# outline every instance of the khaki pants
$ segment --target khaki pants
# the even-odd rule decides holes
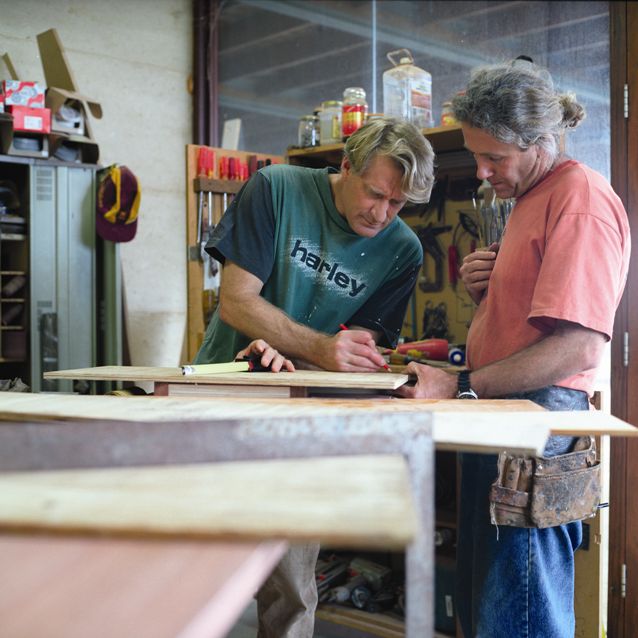
[[[314,629],[314,616],[317,603],[317,592],[315,576],[315,569],[319,551],[319,543],[291,546],[257,594],[257,603],[259,627],[257,638],[312,638]]]

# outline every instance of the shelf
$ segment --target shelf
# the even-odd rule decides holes
[[[23,298],[15,298],[7,297],[5,298],[0,298],[0,303],[25,303],[26,300]]]
[[[353,608],[344,607],[326,604],[321,604],[317,607],[316,614],[316,618],[333,623],[341,625],[383,638],[404,638],[405,634],[405,626],[403,622],[385,614],[371,613]]]
[[[26,240],[27,236],[23,234],[9,233],[0,233],[0,241],[19,241]]]
[[[236,194],[239,192],[246,182],[245,180],[237,180],[219,179],[200,177],[196,177],[194,180],[194,192],[199,193]]]
[[[22,270],[0,270],[0,276],[9,275],[22,275],[26,276],[26,271]]]
[[[289,148],[287,153],[290,163],[296,164],[301,160],[305,162],[319,162],[333,164],[340,164],[343,152],[344,143],[337,143],[328,145],[304,148]],[[434,151],[437,154],[453,151],[458,151],[464,149],[464,140],[461,127],[457,125],[446,127],[436,127],[422,130],[423,134],[431,143]]]
[[[0,325],[0,331],[18,331],[25,330],[24,326],[15,325],[17,326],[9,325]]]

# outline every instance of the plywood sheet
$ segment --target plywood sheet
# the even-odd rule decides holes
[[[475,401],[433,401],[393,399],[361,400],[305,399],[245,399],[211,398],[197,399],[153,397],[78,396],[57,394],[0,393],[0,420],[108,420],[136,422],[241,420],[248,429],[258,427],[260,421],[270,418],[300,419],[300,431],[311,427],[321,430],[321,417],[369,413],[372,424],[375,414],[413,414],[432,413],[432,437],[438,449],[493,452],[501,449],[541,451],[549,433],[570,435],[593,434],[609,434],[615,436],[638,436],[638,429],[615,417],[600,411],[578,412],[548,412],[528,401],[483,400]]]
[[[379,548],[403,548],[414,539],[417,527],[404,457],[385,455],[276,461],[240,462],[174,466],[11,473],[0,474],[0,529],[7,531],[32,530],[77,533],[243,540],[286,539],[293,541],[319,540],[325,545]]]
[[[286,550],[286,543],[270,541],[249,543],[140,539],[36,536],[0,534],[0,563],[3,567],[3,579],[12,586],[0,588],[0,613],[3,636],[45,636],[49,638],[109,638],[116,636],[134,636],[138,638],[224,638],[256,591]]]
[[[500,401],[490,400],[468,401],[449,400],[443,401],[421,400],[406,400],[393,398],[365,399],[260,399],[242,397],[240,402],[235,398],[154,397],[148,396],[125,397],[84,395],[69,395],[58,393],[6,393],[0,393],[0,420],[23,419],[88,419],[136,421],[211,420],[264,418],[271,417],[305,417],[319,415],[335,415],[354,412],[412,413],[417,412],[452,412],[462,415],[468,412],[543,412],[542,408],[529,401]],[[460,421],[466,422],[466,418],[460,415]]]
[[[131,366],[101,366],[97,367],[57,371],[43,373],[46,379],[63,379],[129,381],[148,381],[168,383],[234,385],[339,388],[387,390],[395,389],[408,382],[408,375],[390,373],[383,371],[376,373],[346,373],[322,371],[302,371],[276,373],[266,372],[247,372],[216,374],[195,374],[183,375],[180,368]]]

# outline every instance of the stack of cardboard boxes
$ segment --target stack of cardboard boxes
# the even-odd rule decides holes
[[[11,155],[45,158],[51,157],[68,162],[97,163],[99,156],[99,148],[93,137],[87,112],[100,119],[103,112],[99,103],[79,93],[76,82],[69,65],[60,39],[55,29],[51,29],[37,36],[47,87],[46,91],[36,82],[21,80],[7,53],[2,57],[12,79],[2,82],[0,98],[0,152]]]

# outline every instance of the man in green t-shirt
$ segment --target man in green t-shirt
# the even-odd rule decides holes
[[[251,345],[251,340],[264,339],[270,347],[268,359],[274,348],[300,367],[353,372],[374,372],[385,363],[376,346],[396,346],[405,313],[424,257],[419,239],[397,215],[406,202],[427,203],[433,183],[433,150],[416,126],[400,120],[381,118],[366,124],[347,139],[340,171],[274,164],[259,171],[245,185],[225,213],[205,249],[225,266],[218,304],[194,363],[231,361],[240,350],[250,347],[261,353],[266,344]],[[317,544],[292,547],[257,595],[261,638],[307,638],[312,637],[317,596],[314,569],[319,548]],[[343,323],[350,329],[339,330]]]

